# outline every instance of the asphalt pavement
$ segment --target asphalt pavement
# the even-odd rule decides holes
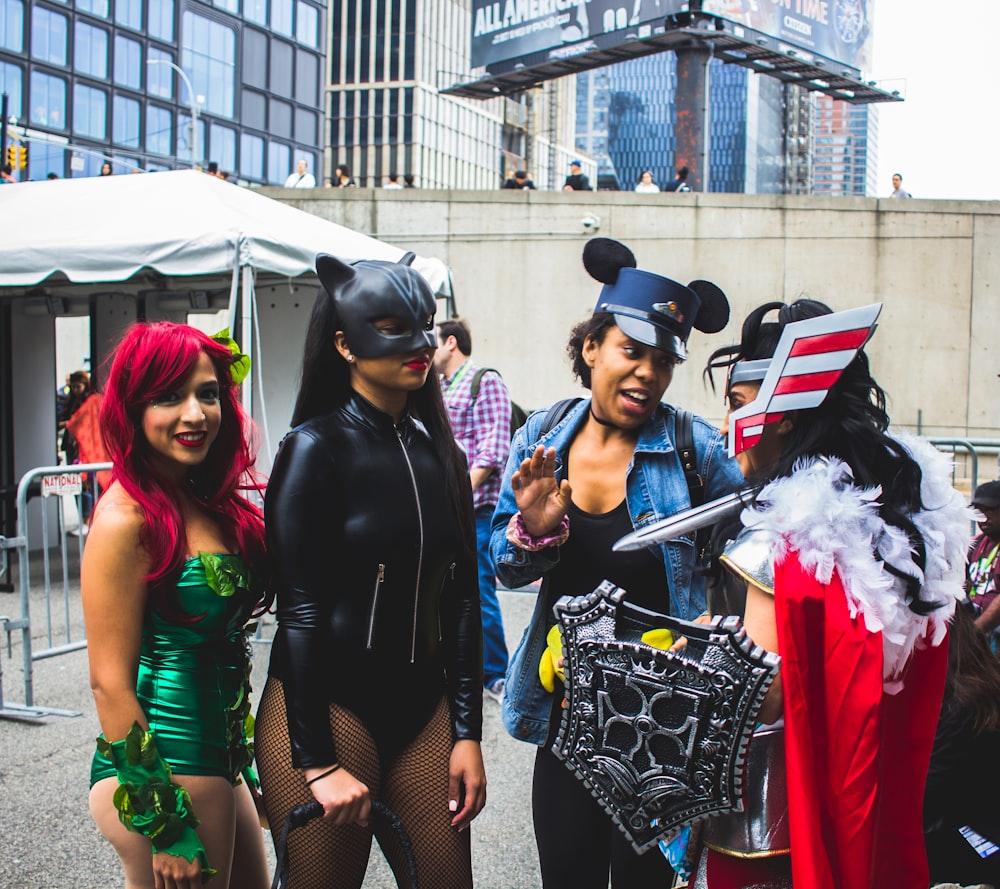
[[[0,889],[104,889],[124,884],[116,855],[92,822],[87,805],[90,763],[99,726],[89,686],[86,649],[33,662],[34,704],[79,712],[77,716],[52,716],[30,721],[0,719]],[[536,889],[540,884],[530,813],[530,780],[534,747],[511,739],[500,724],[498,704],[486,697],[483,748],[488,780],[488,805],[472,825],[473,865],[477,889]],[[19,630],[10,634],[9,654],[7,639],[0,633],[3,699],[5,703],[24,703],[24,679]],[[530,616],[535,597],[529,592],[500,592],[500,598],[509,646],[513,649]],[[32,645],[36,651],[47,645],[44,595],[39,591],[31,595]],[[391,889],[396,885],[375,844],[365,887]],[[70,631],[76,639],[82,628],[78,587],[71,580],[68,601]],[[257,695],[263,687],[270,647],[256,643],[253,683]],[[19,595],[0,592],[0,618],[21,616]],[[64,606],[60,597],[53,603],[55,645],[65,631]],[[263,635],[273,634],[273,618],[265,619]],[[270,837],[264,836],[273,868]],[[32,568],[32,590],[39,572]]]

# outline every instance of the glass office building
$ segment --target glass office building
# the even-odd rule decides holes
[[[873,196],[878,195],[877,168],[874,161],[877,156],[878,110],[876,105],[854,105],[822,95],[816,97],[814,117],[813,193],[846,196]]]
[[[712,59],[709,74],[709,166],[706,191],[745,193],[810,193],[822,143],[817,137],[814,154],[814,96],[800,88]],[[654,181],[662,188],[674,177],[676,144],[674,126],[677,79],[675,53],[665,52],[623,62],[577,75],[577,146],[597,158],[600,186],[632,190],[643,170],[652,170]],[[865,163],[868,141],[853,135],[852,150],[860,151],[853,163]],[[850,120],[868,119],[868,106],[848,106]]]
[[[217,162],[219,169],[250,183],[282,183],[301,158],[315,171],[320,160],[327,14],[324,6],[311,0],[216,0],[212,4],[191,0],[0,0],[0,87],[8,97],[8,111],[26,131],[30,162],[20,178],[43,179],[51,171],[62,177],[97,175],[104,161],[111,160],[115,174],[138,168],[156,170]],[[198,114],[196,135],[192,130],[192,100],[186,81],[173,67],[181,68],[192,86]]]

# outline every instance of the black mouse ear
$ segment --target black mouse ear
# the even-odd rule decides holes
[[[728,300],[723,291],[716,284],[703,280],[697,280],[689,283],[688,287],[698,295],[701,304],[693,325],[699,331],[710,334],[719,332],[727,325],[730,315],[730,308]]]
[[[316,268],[317,274],[324,288],[331,294],[340,286],[357,274],[352,266],[329,254],[318,254],[316,258]]]
[[[612,285],[616,283],[619,271],[625,267],[636,268],[637,264],[635,257],[629,248],[616,240],[600,237],[587,240],[583,253],[583,264],[588,273],[595,279],[605,284]]]

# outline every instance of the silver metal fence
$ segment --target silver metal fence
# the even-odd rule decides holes
[[[0,657],[0,718],[38,718],[50,715],[75,716],[78,712],[36,705],[34,701],[33,665],[35,661],[82,649],[87,645],[82,621],[74,611],[79,608],[79,565],[84,549],[86,528],[84,516],[85,475],[90,476],[94,501],[99,494],[96,472],[111,469],[110,463],[39,467],[26,473],[19,482],[16,496],[17,537],[0,539],[2,574],[8,569],[8,550],[17,554],[20,617],[2,616],[0,621],[7,636],[7,658],[12,656],[12,634],[20,630],[24,680],[24,703],[12,703],[4,699],[2,661]],[[35,541],[29,540],[29,500],[38,500],[40,507],[39,536],[42,584],[33,591],[41,592],[45,618],[41,626],[42,647],[35,650],[33,636],[40,622],[32,618],[31,552]],[[75,503],[78,521],[75,529],[67,519],[66,498]],[[76,564],[71,567],[70,546],[75,531]],[[51,514],[53,503],[57,512]],[[54,524],[56,541],[51,529]]]

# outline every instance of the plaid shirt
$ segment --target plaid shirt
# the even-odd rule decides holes
[[[510,447],[511,406],[509,393],[499,374],[488,372],[481,378],[478,396],[473,402],[471,394],[472,382],[478,367],[468,358],[452,377],[441,379],[444,398],[456,439],[467,455],[469,468],[488,468],[493,471],[473,494],[474,507],[495,506],[499,498],[502,477]]]

